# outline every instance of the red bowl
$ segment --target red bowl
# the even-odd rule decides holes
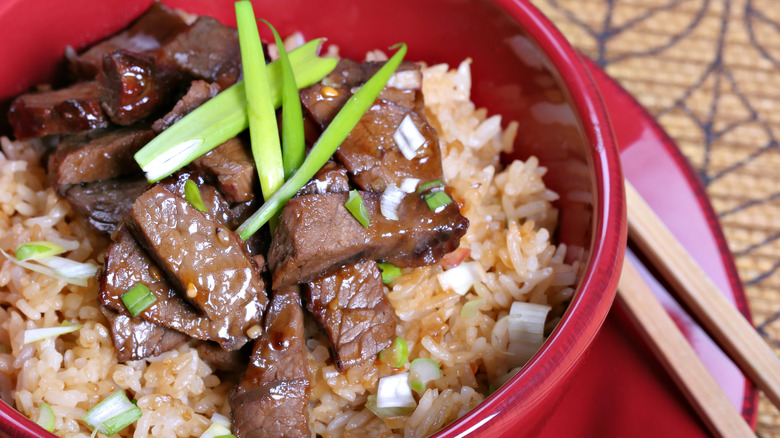
[[[432,63],[447,62],[453,67],[466,58],[472,58],[473,101],[508,120],[519,120],[521,129],[513,152],[505,159],[522,158],[535,154],[549,170],[545,179],[546,185],[560,194],[560,226],[555,238],[568,245],[570,258],[581,260],[583,267],[575,296],[561,322],[534,358],[515,377],[467,415],[440,432],[438,436],[459,436],[474,432],[494,436],[533,436],[544,424],[558,400],[565,395],[567,385],[603,323],[615,295],[626,240],[625,207],[621,169],[611,127],[596,86],[574,49],[540,12],[524,0],[475,1],[471,0],[394,0],[390,2],[356,2],[352,0],[334,0],[312,4],[304,0],[256,0],[256,15],[270,20],[283,35],[299,29],[309,38],[324,36],[341,47],[342,55],[361,59],[366,50],[388,47],[403,40],[409,47],[408,59]],[[50,80],[57,70],[66,44],[81,48],[124,27],[150,5],[152,0],[9,0],[0,5],[0,50],[5,60],[0,66],[0,101],[6,100],[39,82]],[[165,0],[165,4],[198,14],[211,15],[230,25],[236,25],[232,0]],[[0,402],[0,430],[15,436],[52,436],[11,408]],[[573,201],[587,195],[592,196],[592,204]]]

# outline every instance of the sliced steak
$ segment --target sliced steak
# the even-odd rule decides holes
[[[314,177],[301,188],[296,196],[301,196],[311,194],[317,194],[345,192],[350,190],[350,184],[346,169],[341,165],[333,161],[328,161],[314,176]]]
[[[374,359],[375,355],[390,345],[395,335],[396,323],[391,306],[384,292],[381,274],[375,261],[363,261],[344,266],[333,274],[309,282],[305,287],[308,309],[324,329],[333,347],[334,361],[338,368],[342,370]]]
[[[195,346],[201,359],[205,361],[214,370],[232,373],[242,372],[246,369],[249,362],[249,356],[250,352],[245,348],[231,351],[227,351],[219,346],[217,343],[205,341],[206,342],[198,342]]]
[[[334,271],[344,265],[359,260],[383,260],[400,267],[422,266],[435,263],[445,254],[457,248],[461,237],[468,227],[468,220],[460,214],[456,203],[451,203],[433,212],[419,194],[409,194],[403,198],[398,208],[399,221],[387,219],[380,212],[380,193],[360,192],[363,202],[371,220],[370,226],[364,228],[344,206],[349,193],[332,193],[296,197],[287,202],[273,237],[268,260],[273,276],[274,288],[300,283],[305,283]]]
[[[212,321],[173,290],[163,273],[147,255],[126,227],[120,227],[106,254],[105,268],[100,280],[99,299],[103,305],[121,314],[130,315],[121,299],[123,294],[139,283],[146,285],[156,298],[155,302],[135,317],[184,333],[192,338],[217,342],[226,350],[237,350],[249,340],[246,336],[231,336],[227,334],[228,327],[220,321]]]
[[[133,205],[129,215],[128,225],[135,236],[158,266],[164,271],[176,290],[209,318],[212,322],[227,327],[225,336],[239,338],[246,336],[247,330],[261,324],[263,311],[267,302],[259,267],[254,262],[241,238],[224,225],[208,218],[194,208],[185,200],[159,186],[155,186],[139,197]]]
[[[204,103],[218,94],[222,89],[218,83],[211,83],[201,80],[192,81],[187,93],[177,102],[172,110],[164,116],[153,123],[152,128],[157,134],[166,129]]]
[[[241,73],[240,62],[240,51],[237,30],[226,26],[211,17],[201,16],[185,31],[178,34],[161,48],[157,57],[159,62],[172,65],[196,78],[218,83],[224,88],[236,83]]]
[[[195,182],[198,187],[200,195],[206,209],[203,213],[208,219],[213,220],[226,225],[231,229],[237,228],[253,211],[246,211],[249,203],[244,203],[231,206],[216,187],[207,183],[199,173],[190,171],[181,171],[176,174],[163,180],[159,183],[163,188],[176,195],[182,198],[185,198],[185,185],[188,180]]]
[[[67,184],[78,184],[110,179],[129,174],[141,172],[132,155],[153,138],[154,134],[147,125],[110,130],[95,130],[63,138],[58,145],[55,153],[49,159],[49,176],[55,186]]]
[[[101,310],[107,320],[117,359],[121,362],[155,356],[178,347],[187,340],[187,336],[183,334],[141,319],[120,313],[101,305]]]
[[[400,185],[404,178],[416,178],[424,182],[443,179],[440,148],[436,131],[427,122],[424,117],[415,112],[390,102],[380,101],[370,107],[336,152],[336,157],[353,176],[353,182],[364,191],[382,191],[390,184]],[[396,143],[394,136],[405,117],[409,117],[425,140],[412,159],[407,159]]]
[[[108,126],[108,120],[101,107],[99,89],[96,82],[82,82],[59,90],[27,93],[15,98],[7,114],[15,136],[19,139],[56,134],[71,133]]]
[[[316,83],[299,91],[302,106],[305,110],[308,117],[323,129],[327,127],[352,94],[349,89],[326,86]]]
[[[98,83],[100,87],[102,107],[113,123],[127,126],[154,114],[171,100],[175,99],[177,86],[180,81],[180,75],[164,66],[157,65],[153,57],[125,50],[117,50],[104,55],[101,73],[98,76]]]
[[[206,154],[195,160],[192,164],[193,168],[202,172],[215,180],[228,202],[245,202],[251,200],[254,196],[254,184],[257,179],[256,176],[254,163],[248,144],[237,136],[228,140]]]
[[[147,189],[149,183],[141,176],[127,177],[68,186],[60,186],[58,191],[69,203],[76,212],[83,217],[92,228],[108,236],[112,234],[120,221],[124,218],[129,211],[135,199]]]
[[[233,432],[240,438],[281,437],[311,437],[311,432],[308,425],[307,406],[309,402],[308,390],[310,383],[307,354],[304,341],[303,318],[298,287],[275,289],[266,317],[264,334],[257,339],[248,369],[235,391],[229,398],[233,420]]]
[[[135,52],[145,52],[157,49],[165,42],[186,29],[187,25],[181,15],[163,5],[159,2],[154,2],[149,9],[125,30],[93,46],[80,55],[69,55],[70,68],[77,77],[88,79],[95,78],[101,68],[104,55],[119,49],[123,49]]]

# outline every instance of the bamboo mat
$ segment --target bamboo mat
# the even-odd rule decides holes
[[[718,215],[745,286],[756,326],[764,337],[780,354],[780,0],[532,0],[561,30],[573,44],[600,65],[654,115],[698,171]],[[756,432],[763,437],[780,437],[780,413],[762,395]]]

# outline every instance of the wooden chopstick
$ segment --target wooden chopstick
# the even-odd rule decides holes
[[[630,184],[626,180],[626,188],[628,211],[629,239],[634,242],[642,253],[671,285],[679,297],[690,309],[704,327],[749,379],[753,381],[775,406],[780,407],[780,360],[765,341],[761,338],[754,328],[735,308],[718,289],[714,283],[696,263]]]
[[[690,402],[708,428],[715,436],[726,437],[739,437],[754,436],[754,433],[708,371],[686,339],[643,280],[631,261],[625,259],[619,283],[617,298],[635,321],[640,330],[666,369]]]

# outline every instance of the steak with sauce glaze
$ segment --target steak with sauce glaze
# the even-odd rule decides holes
[[[172,125],[204,103],[218,94],[222,89],[218,83],[209,83],[203,80],[197,80],[191,82],[189,89],[186,93],[175,105],[168,113],[153,123],[152,128],[158,134]]]
[[[308,412],[310,378],[303,326],[303,315],[298,287],[294,286],[274,290],[265,321],[265,331],[256,341],[248,369],[234,392],[229,397],[233,420],[233,433],[240,438],[283,437],[312,437],[308,424]]]
[[[376,262],[372,261],[364,261],[344,266],[333,274],[309,282],[304,288],[306,294],[307,308],[324,329],[333,348],[335,365],[341,370],[372,360],[377,354],[390,345],[395,336],[396,324],[392,308],[384,292],[381,274]]]
[[[58,188],[58,193],[65,198],[74,210],[87,221],[93,229],[108,236],[112,234],[121,220],[126,216],[136,198],[142,194],[149,186],[144,176],[133,176],[125,178],[120,178],[73,185],[63,185]]]
[[[187,340],[187,336],[183,334],[141,319],[120,313],[101,305],[101,311],[107,319],[117,360],[121,362],[141,359],[158,355],[177,347]]]
[[[308,282],[319,277],[332,273],[343,265],[359,260],[382,260],[400,267],[424,266],[436,263],[442,256],[458,247],[460,238],[466,231],[469,221],[459,213],[457,204],[453,202],[433,212],[419,194],[409,194],[403,198],[398,208],[399,221],[387,219],[380,213],[379,204],[381,193],[359,192],[371,220],[370,227],[363,227],[346,208],[347,193],[330,193],[297,197],[288,201],[283,210],[271,244],[268,260],[273,276],[273,288]]]
[[[251,200],[254,196],[254,183],[257,178],[254,164],[249,147],[240,137],[234,137],[221,144],[206,154],[193,161],[192,168],[202,172],[210,178],[214,179],[229,202],[245,202]]]

